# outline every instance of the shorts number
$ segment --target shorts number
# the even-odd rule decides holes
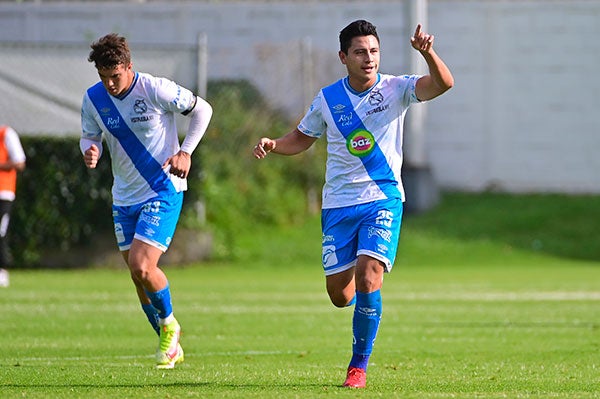
[[[390,211],[384,210],[380,210],[382,211],[378,211],[378,215],[376,219],[375,223],[379,225],[382,225],[388,228],[392,226],[393,216],[394,216],[392,212]]]
[[[142,208],[142,212],[149,213],[158,213],[160,209],[160,201],[155,201],[148,203],[144,204]]]

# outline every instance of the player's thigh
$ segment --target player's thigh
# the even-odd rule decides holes
[[[322,264],[326,276],[334,275],[345,271],[351,268],[356,264],[357,238],[359,223],[358,225],[357,214],[354,207],[324,209],[322,212]]]
[[[383,263],[386,272],[390,272],[396,257],[403,213],[403,205],[401,199],[387,199],[365,204],[363,218],[358,235],[358,245],[357,254],[367,256]]]
[[[155,247],[165,252],[171,243],[180,216],[183,200],[183,192],[178,193],[169,193],[158,196],[142,204],[135,229],[134,239],[138,240]]]

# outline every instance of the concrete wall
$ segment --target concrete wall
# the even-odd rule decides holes
[[[429,0],[428,31],[436,35],[436,49],[455,73],[456,86],[450,92],[426,105],[427,155],[437,182],[443,187],[473,190],[492,188],[511,191],[546,191],[600,193],[600,158],[595,155],[600,143],[596,114],[600,81],[595,73],[600,56],[600,1],[572,0]],[[188,86],[194,86],[194,50],[199,32],[208,34],[208,78],[248,78],[261,88],[272,104],[286,110],[293,117],[300,117],[308,100],[319,87],[345,74],[337,58],[339,30],[353,19],[365,18],[377,25],[382,41],[382,72],[399,74],[408,72],[409,38],[414,28],[407,23],[408,1],[198,1],[194,2],[108,3],[89,2],[0,4],[0,42],[44,43],[43,57],[53,68],[44,67],[34,55],[0,63],[0,90],[12,103],[0,102],[0,120],[9,124],[14,113],[5,111],[20,101],[39,116],[40,123],[48,126],[58,120],[63,131],[78,133],[77,105],[85,88],[96,81],[95,71],[85,59],[90,41],[113,30],[128,36],[134,51],[134,64],[141,70],[169,76]],[[54,42],[68,49],[62,63],[52,58]],[[304,69],[307,59],[313,64],[315,73],[307,77]],[[3,54],[11,54],[12,45],[0,47]],[[178,56],[164,57],[164,50],[172,49]]]

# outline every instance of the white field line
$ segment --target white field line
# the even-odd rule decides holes
[[[20,363],[29,362],[44,362],[48,363],[69,361],[78,362],[91,362],[108,359],[119,360],[139,360],[154,359],[155,355],[151,354],[149,355],[132,355],[110,356],[87,356],[65,357],[22,357],[16,358],[14,359]],[[211,352],[202,352],[201,357],[212,356],[230,356],[234,357],[247,356],[266,356],[295,355],[299,356],[305,353],[301,351],[265,351],[250,350],[246,351],[233,351]],[[186,352],[185,354],[187,358],[189,355],[194,356],[194,354]]]
[[[485,301],[488,302],[501,302],[522,301],[526,302],[533,301],[600,301],[600,291],[532,291],[528,292],[448,292],[444,293],[438,292],[425,293],[427,292],[403,293],[383,293],[384,299],[388,299],[412,301],[438,301],[443,300],[473,302]]]

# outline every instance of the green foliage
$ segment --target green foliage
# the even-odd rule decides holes
[[[101,162],[96,170],[88,170],[83,163],[77,139],[72,137],[59,138],[43,137],[22,137],[21,141],[27,156],[27,168],[18,178],[17,197],[13,209],[10,232],[11,246],[16,266],[36,266],[45,250],[58,251],[67,251],[73,247],[89,243],[95,234],[113,230],[110,207],[111,201],[110,191],[112,179],[109,161]]]
[[[208,100],[213,107],[214,113],[210,126],[195,155],[202,167],[196,178],[203,182],[191,195],[204,200],[206,204],[208,222],[217,237],[217,255],[222,256],[235,256],[235,232],[244,229],[248,229],[259,223],[277,226],[296,223],[308,215],[308,193],[312,188],[319,192],[323,179],[325,156],[324,147],[317,145],[307,152],[291,157],[272,155],[263,160],[255,160],[251,150],[261,136],[279,137],[293,129],[295,125],[270,108],[257,90],[244,81],[214,81],[208,85]]]
[[[270,156],[267,160],[259,161],[252,158],[251,149],[260,136],[269,134],[277,137],[292,129],[293,124],[271,109],[257,90],[246,81],[218,81],[209,83],[208,98],[214,109],[213,118],[204,138],[195,153],[180,223],[182,227],[211,230],[216,237],[216,256],[235,256],[235,231],[250,228],[258,223],[281,225],[298,222],[307,215],[307,191],[320,192],[325,157],[324,148],[319,146],[292,159],[278,156]],[[74,247],[84,247],[92,242],[97,235],[112,233],[111,196],[112,176],[108,153],[104,154],[96,169],[88,170],[83,163],[77,137],[52,138],[48,137],[23,137],[22,141],[27,157],[27,168],[18,181],[18,198],[14,208],[10,237],[16,266],[37,266],[48,251],[66,253]],[[198,204],[205,204],[208,225],[203,225],[199,219]]]

